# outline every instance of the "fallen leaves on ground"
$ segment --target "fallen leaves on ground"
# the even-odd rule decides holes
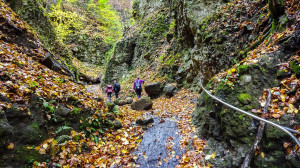
[[[184,90],[182,90],[176,94],[173,98],[167,99],[169,98],[162,97],[155,99],[153,109],[146,111],[138,111],[132,110],[128,105],[120,107],[119,106],[120,114],[118,118],[121,122],[123,126],[120,130],[110,130],[98,139],[98,143],[95,143],[93,139],[86,137],[83,133],[79,133],[73,130],[72,133],[72,139],[63,144],[57,144],[56,140],[52,138],[48,139],[38,147],[36,148],[42,155],[46,152],[51,154],[52,166],[57,164],[68,167],[76,166],[85,167],[109,167],[113,166],[132,167],[136,167],[135,162],[137,160],[137,156],[132,154],[137,149],[140,142],[141,142],[144,131],[141,126],[131,124],[137,119],[149,114],[154,114],[162,118],[172,118],[177,120],[181,138],[180,143],[181,149],[186,149],[188,144],[190,146],[182,156],[183,157],[177,156],[173,149],[174,144],[173,137],[169,137],[166,143],[166,148],[168,152],[168,158],[161,158],[162,161],[166,161],[175,156],[181,164],[176,167],[188,167],[192,165],[200,167],[207,167],[203,160],[204,156],[203,151],[206,142],[200,139],[196,134],[196,130],[191,121],[192,119],[191,114],[195,107],[195,101],[197,98],[197,94]],[[46,163],[35,162],[34,167],[43,167]]]

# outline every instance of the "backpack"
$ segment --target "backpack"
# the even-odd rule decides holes
[[[107,91],[108,93],[113,92],[112,86],[111,85],[107,85]]]
[[[117,92],[121,91],[120,90],[120,84],[119,83],[115,83],[114,87],[114,91]]]
[[[139,81],[137,81],[135,87],[136,91],[141,91],[142,89],[141,85]]]

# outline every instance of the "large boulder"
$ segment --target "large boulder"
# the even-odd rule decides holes
[[[127,97],[125,98],[119,98],[114,101],[114,105],[115,104],[119,106],[122,106],[127,104],[131,104],[133,101],[132,97]]]
[[[145,90],[147,94],[148,94],[150,98],[154,98],[158,97],[161,93],[161,91],[162,91],[160,82],[156,82],[158,83],[155,83],[148,85],[145,86]]]
[[[43,133],[40,127],[37,123],[32,123],[29,125],[25,125],[25,123],[24,122],[24,127],[21,129],[20,133],[22,133],[19,138],[24,142],[26,142],[30,144],[33,144],[41,140],[42,138]]]
[[[136,124],[143,126],[146,126],[151,123],[154,123],[154,119],[152,118],[148,118],[150,119],[138,119],[136,120]]]
[[[64,105],[59,105],[55,110],[55,114],[61,117],[65,117],[69,114],[71,110],[69,108],[62,106]]]
[[[9,123],[5,116],[3,111],[0,111],[0,138],[1,136],[0,143],[0,148],[5,145],[5,144],[9,138],[12,134],[13,133],[13,129],[11,125]]]
[[[176,89],[172,84],[168,84],[164,87],[163,92],[167,97],[172,97],[175,93],[175,89]]]
[[[120,121],[116,120],[114,120],[113,123],[113,127],[116,129],[118,129],[122,128],[122,123]]]
[[[134,110],[147,110],[151,109],[153,104],[150,98],[148,97],[141,97],[143,98],[136,100],[138,101],[134,101],[131,105],[131,108]]]

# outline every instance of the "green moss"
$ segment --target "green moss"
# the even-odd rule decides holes
[[[222,109],[220,115],[221,116],[225,114],[230,110],[227,108],[222,107]]]
[[[265,130],[266,136],[268,139],[279,139],[284,137],[285,136],[280,129],[274,128],[276,127],[268,126],[267,124],[266,132]]]
[[[244,74],[248,72],[250,68],[249,67],[248,65],[242,65],[238,66],[237,70],[238,68],[238,73],[240,74]]]
[[[266,72],[267,70],[265,68],[261,68],[262,72]]]
[[[245,114],[241,114],[238,116],[240,120],[245,120],[245,116],[247,116]]]
[[[273,149],[277,148],[277,146],[274,142],[270,141],[269,141],[266,146],[266,148],[268,148],[271,149],[269,148]]]
[[[253,135],[252,137],[250,136],[247,136],[240,138],[240,141],[245,142],[243,143],[249,144],[253,143]]]
[[[203,40],[205,42],[209,42],[213,37],[213,33],[209,33],[211,34],[206,35]]]
[[[34,162],[32,161],[44,161],[47,156],[48,155],[40,155],[38,151],[34,149],[27,149],[27,147],[15,146],[15,156],[16,160],[20,162],[21,163],[30,164]]]
[[[216,95],[221,91],[229,94],[232,90],[226,83],[222,82],[220,82],[215,90],[216,90],[215,94],[216,92],[215,96]]]
[[[278,76],[276,77],[283,77],[289,75],[289,73],[285,70],[282,69],[278,71],[276,75]]]
[[[36,130],[38,131],[39,129],[39,125],[36,123],[32,123],[30,126]]]
[[[294,60],[290,62],[290,67],[293,72],[297,74],[295,75],[299,75],[300,73],[300,68],[299,64],[296,63],[296,60]]]
[[[251,96],[248,94],[246,93],[242,93],[238,95],[238,99],[241,103],[245,104],[249,104],[249,103],[251,100]]]
[[[250,105],[246,105],[242,107],[243,110],[248,111],[254,108]]]
[[[122,101],[122,99],[120,98],[117,99],[113,102],[116,104],[120,104]]]

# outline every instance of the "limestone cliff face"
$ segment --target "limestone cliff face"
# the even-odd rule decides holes
[[[203,28],[205,18],[211,18],[218,6],[225,4],[221,1],[214,1],[192,0],[188,1],[178,0],[171,1],[153,0],[144,0],[142,1],[134,1],[133,6],[133,15],[136,21],[136,23],[125,36],[116,46],[117,50],[116,49],[111,60],[109,61],[106,72],[105,82],[109,82],[114,78],[122,78],[122,72],[128,72],[129,68],[133,69],[147,63],[149,61],[151,61],[151,55],[160,55],[163,53],[158,53],[157,50],[173,39],[172,47],[164,54],[168,55],[172,51],[179,54],[181,57],[181,67],[172,67],[179,70],[179,83],[186,85],[196,85],[198,81],[196,77],[202,72],[208,79],[221,70],[233,64],[233,59],[229,59],[227,56],[235,49],[231,45],[227,46],[225,41],[223,45],[210,44],[212,31],[207,28]],[[134,46],[133,52],[125,54],[128,49],[125,48],[121,50],[117,49],[123,46],[128,47],[122,43],[131,43],[130,46]],[[129,57],[128,55],[124,60],[132,57],[132,61],[122,61],[121,65],[115,62],[121,59],[123,54],[127,55],[134,54]],[[174,33],[170,34],[168,31],[170,24],[174,24]],[[227,53],[221,54],[225,49]],[[113,74],[112,69],[115,69]],[[166,37],[166,40],[162,40]],[[205,40],[201,39],[208,38]],[[219,66],[214,65],[219,64]]]
[[[174,1],[173,8],[174,15],[176,27],[175,33],[176,33],[178,41],[177,50],[182,53],[182,62],[184,62],[180,68],[180,78],[179,83],[187,84],[193,86],[193,85],[197,87],[198,80],[197,76],[201,74],[208,78],[212,77],[216,73],[223,69],[232,64],[232,60],[225,60],[227,59],[225,54],[220,54],[214,51],[216,46],[210,42],[211,39],[204,40],[209,33],[207,33],[209,27],[203,27],[208,18],[212,17],[218,7],[224,4],[221,0],[212,0],[208,1],[200,0],[191,0],[187,1],[181,0],[177,0],[179,1]],[[219,50],[223,50],[223,46],[219,46]],[[214,66],[217,64],[219,66]]]
[[[222,1],[218,0],[190,0],[186,1],[182,0],[177,0],[175,1],[174,1],[172,6],[176,23],[176,32],[181,41],[181,47],[184,48],[192,48],[196,45],[197,41],[195,37],[199,31],[199,26],[205,17],[209,16],[210,15],[215,12],[218,7],[224,4]]]
[[[114,79],[119,79],[124,78],[129,71],[153,61],[151,58],[151,55],[157,55],[156,51],[159,47],[165,43],[165,39],[167,35],[169,28],[171,17],[171,13],[169,3],[165,1],[157,1],[153,0],[148,2],[144,1],[134,2],[133,5],[133,14],[137,23],[131,27],[125,34],[125,35],[121,41],[117,43],[112,57],[108,62],[106,70],[104,79],[104,83],[110,82]]]

